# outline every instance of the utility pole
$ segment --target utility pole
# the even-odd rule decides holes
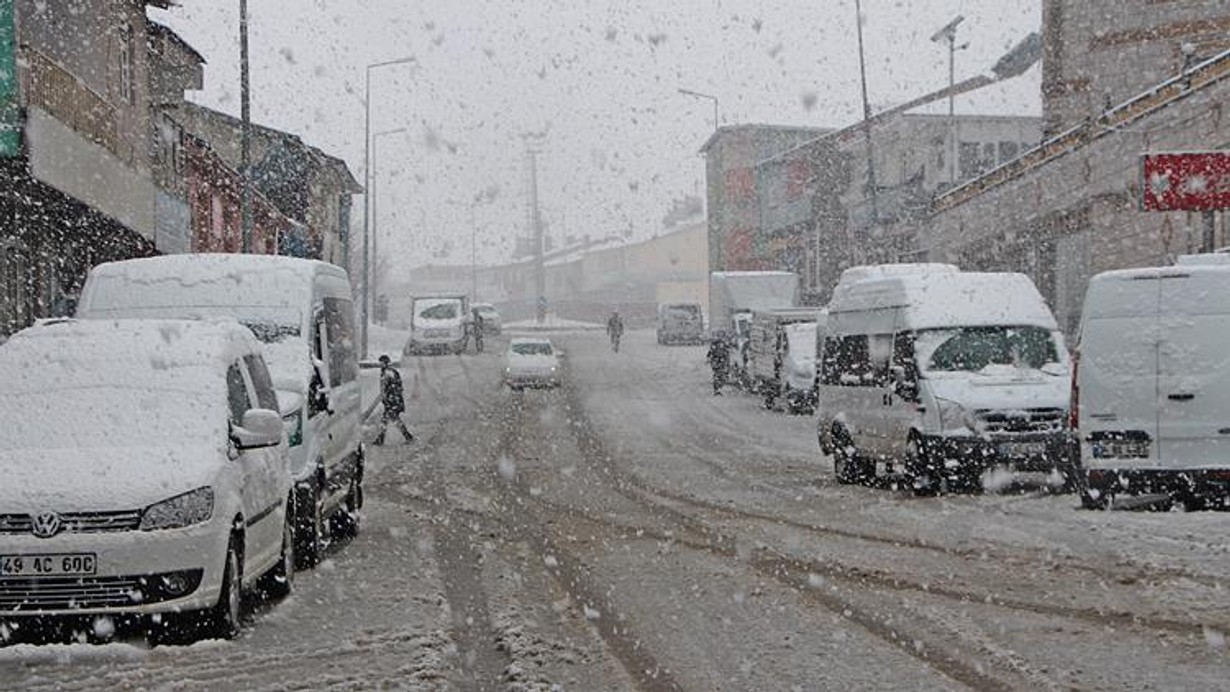
[[[536,322],[541,325],[545,322],[546,304],[546,296],[544,256],[544,242],[538,196],[538,186],[536,164],[537,151],[530,147],[528,151],[530,166],[531,226],[534,235],[536,278],[535,276],[536,299],[535,311],[536,315]]]
[[[955,186],[958,178],[958,136],[955,115],[955,51],[969,47],[967,43],[957,47],[956,40],[957,27],[964,21],[963,15],[958,15],[951,21],[932,36],[931,41],[936,42],[947,41],[949,53],[949,85],[948,108],[949,149],[948,153],[949,161],[949,183]]]
[[[864,118],[863,127],[866,145],[867,167],[867,188],[870,199],[871,209],[871,222],[869,226],[869,230],[875,227],[878,223],[878,203],[871,126],[870,120],[872,115],[869,101],[866,74],[862,22],[861,4],[860,0],[855,0],[857,36],[859,59],[862,101]],[[861,257],[861,252],[856,241],[852,246],[853,254],[856,259]]]
[[[241,202],[241,223],[242,253],[252,252],[252,227],[251,154],[250,80],[247,0],[240,0],[241,106],[241,161],[240,166],[242,179]]]

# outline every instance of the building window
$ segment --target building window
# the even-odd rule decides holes
[[[124,23],[119,30],[119,83],[121,100],[130,104],[134,103],[133,66],[133,42],[131,25]]]

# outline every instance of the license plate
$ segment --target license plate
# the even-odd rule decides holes
[[[1093,444],[1092,453],[1095,458],[1147,458],[1149,454],[1149,440],[1108,440],[1099,442]]]
[[[96,555],[91,553],[76,554],[9,555],[0,555],[0,577],[84,576],[95,575],[97,566]]]
[[[1000,455],[1010,457],[1024,457],[1045,455],[1048,445],[1044,442],[1013,442],[1011,443],[1000,443],[999,450]]]

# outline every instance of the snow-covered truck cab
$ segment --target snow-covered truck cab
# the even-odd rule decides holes
[[[413,297],[411,301],[410,333],[404,349],[405,355],[414,355],[422,353],[450,353],[460,354],[466,347],[470,317],[469,297],[464,294],[432,294]]]
[[[843,482],[863,480],[881,472],[903,471],[921,493],[948,486],[978,489],[984,472],[1000,466],[1016,471],[1054,472],[1063,457],[1065,416],[1070,392],[1069,361],[1056,321],[1033,283],[1023,274],[962,272],[950,265],[887,265],[846,270],[830,304],[818,386],[821,446],[833,451],[836,476]]]
[[[1090,281],[1082,315],[1075,382],[1074,422],[1088,487],[1082,502],[1088,506],[1102,506],[1114,494],[1165,494],[1189,505],[1226,504],[1230,493],[1230,351],[1226,344],[1230,329],[1230,254],[1181,256],[1176,266],[1112,271],[1096,275]]]
[[[357,511],[362,502],[363,458],[360,422],[362,407],[353,298],[346,270],[321,261],[268,255],[188,254],[129,260],[98,265],[88,275],[76,315],[85,319],[233,317],[250,329],[261,343],[279,395],[290,444],[290,457],[300,507],[297,554],[302,564],[312,565],[322,556],[331,528],[342,534],[357,530]]]

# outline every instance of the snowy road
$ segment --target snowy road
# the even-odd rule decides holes
[[[567,386],[558,391],[512,393],[499,388],[500,339],[482,356],[418,358],[403,364],[418,443],[372,448],[363,532],[314,571],[301,573],[292,598],[258,609],[239,641],[149,650],[139,639],[105,645],[15,646],[0,650],[0,687],[18,689],[371,689],[578,690],[1071,689],[1216,689],[1230,679],[1225,633],[1230,631],[1229,556],[1225,513],[1161,514],[1076,511],[1073,497],[1038,494],[928,498],[834,483],[829,462],[818,455],[811,419],[764,411],[750,395],[711,397],[701,348],[657,347],[651,333],[632,333],[620,354],[611,354],[601,334],[556,335],[566,354]]]

